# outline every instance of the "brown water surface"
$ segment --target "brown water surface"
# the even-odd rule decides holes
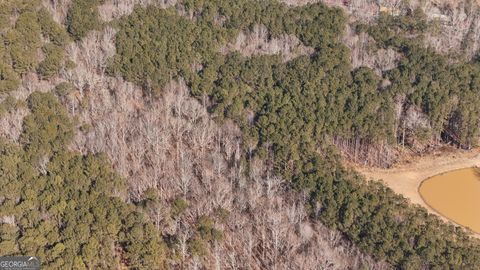
[[[480,233],[480,169],[476,168],[468,168],[448,172],[435,176],[423,181],[419,189],[420,194],[427,204],[444,216],[458,224],[468,227],[476,233]]]

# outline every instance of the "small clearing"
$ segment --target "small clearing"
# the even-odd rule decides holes
[[[358,172],[363,175],[369,180],[382,181],[395,192],[404,196],[409,199],[413,203],[421,205],[431,213],[440,216],[443,220],[448,221],[448,219],[427,205],[422,198],[418,190],[423,181],[433,176],[450,171],[470,167],[480,166],[480,147],[469,151],[459,150],[451,150],[434,153],[422,156],[414,157],[406,161],[399,163],[388,169],[373,168],[369,167],[364,167],[356,165],[350,165]],[[475,237],[480,237],[480,234],[476,234]]]

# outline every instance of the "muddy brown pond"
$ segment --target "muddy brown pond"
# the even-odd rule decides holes
[[[419,189],[420,194],[427,204],[442,215],[458,224],[462,225],[469,228],[476,233],[480,233],[480,168],[467,168],[448,172],[435,176],[423,181]]]

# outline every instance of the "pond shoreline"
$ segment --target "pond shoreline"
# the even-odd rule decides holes
[[[443,220],[464,227],[438,212],[424,200],[419,191],[421,184],[426,180],[434,176],[443,174],[452,171],[473,167],[478,167],[480,164],[480,147],[469,151],[461,150],[457,150],[426,155],[422,156],[414,157],[404,162],[399,163],[388,169],[365,167],[354,164],[346,164],[351,167],[364,176],[369,180],[382,181],[395,192],[409,199],[412,203],[421,205],[428,210],[428,212],[438,216]],[[473,236],[480,238],[480,233],[471,232]]]
[[[479,166],[474,166],[472,167],[462,168],[453,170],[438,174],[434,176],[427,178],[422,181],[421,182],[418,188],[418,192],[421,197],[425,203],[426,204],[440,215],[444,217],[450,221],[451,222],[458,225],[459,226],[467,227],[471,230],[476,234],[480,234],[480,232],[477,227],[476,229],[470,227],[466,225],[463,225],[462,222],[457,221],[453,218],[449,215],[445,213],[445,209],[442,213],[442,210],[438,207],[434,207],[425,196],[424,192],[422,195],[422,187],[425,187],[425,184],[429,181],[439,180],[438,177],[446,176],[446,175],[454,173],[459,173],[463,171],[478,170]],[[465,176],[468,180],[469,175],[465,175],[461,177],[465,180]],[[448,179],[448,181],[452,181],[452,179]],[[428,193],[428,190],[423,191]],[[474,171],[473,173],[479,173]],[[478,180],[478,176],[477,174],[477,179],[475,180]]]

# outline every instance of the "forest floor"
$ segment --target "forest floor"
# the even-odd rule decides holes
[[[396,193],[401,194],[407,198],[413,203],[418,204],[424,207],[431,213],[440,216],[443,220],[452,222],[450,220],[433,209],[423,200],[418,190],[423,181],[433,176],[450,171],[469,167],[480,166],[480,148],[478,148],[468,151],[445,147],[440,150],[420,156],[405,158],[400,162],[396,164],[391,168],[387,169],[375,168],[349,164],[352,167],[358,172],[370,180],[382,181]],[[473,236],[480,238],[480,233]]]

